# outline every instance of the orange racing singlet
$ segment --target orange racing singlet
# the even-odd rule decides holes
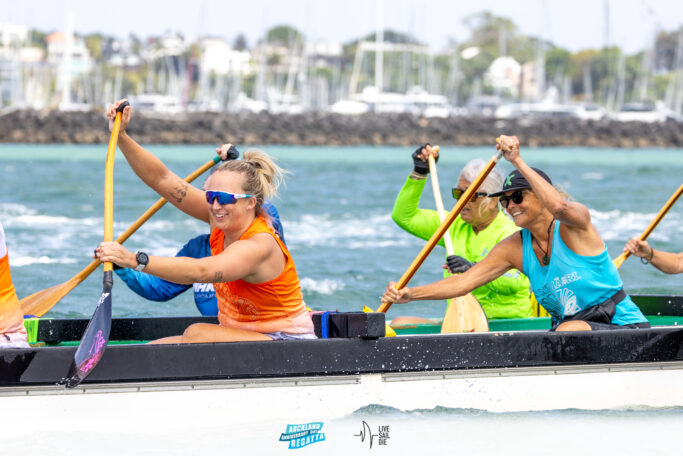
[[[311,318],[305,307],[298,277],[293,260],[286,247],[274,232],[265,219],[258,216],[239,240],[247,239],[259,233],[268,233],[275,239],[287,260],[283,272],[273,280],[261,283],[250,283],[240,279],[234,281],[214,284],[219,311],[218,316],[220,324],[224,326],[264,333],[284,332],[294,334],[313,334],[314,330]],[[223,252],[224,233],[217,227],[210,235],[211,255],[217,255]]]
[[[18,303],[18,299],[12,281],[9,263],[9,257],[6,245],[4,231],[1,223],[0,225],[0,334],[19,332],[25,333],[23,322],[23,314]]]

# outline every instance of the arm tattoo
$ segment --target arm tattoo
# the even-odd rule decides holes
[[[217,271],[214,276],[213,284],[214,283],[221,283],[223,280],[223,275],[222,271]]]
[[[179,203],[183,201],[183,198],[187,196],[188,185],[185,181],[181,180],[176,186],[171,193],[171,197],[172,195],[176,200]]]

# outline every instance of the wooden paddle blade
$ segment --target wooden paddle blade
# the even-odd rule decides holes
[[[627,258],[628,257],[627,252],[623,252],[623,253],[613,260],[613,262],[617,269],[621,267],[621,266]]]
[[[92,317],[82,337],[67,375],[61,382],[67,388],[73,388],[79,385],[89,374],[99,362],[106,348],[111,328],[113,272],[107,270],[104,274],[102,294]]]
[[[483,309],[477,299],[471,293],[464,296],[452,299],[448,306],[446,314],[443,321],[441,333],[481,332],[485,332],[489,331],[488,321]]]
[[[78,285],[83,281],[78,275],[66,282],[38,292],[31,295],[19,301],[22,311],[25,316],[41,317],[51,309],[58,302]]]

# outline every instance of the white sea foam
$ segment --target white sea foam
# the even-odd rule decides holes
[[[328,214],[303,214],[299,220],[293,221],[284,221],[285,235],[288,243],[309,246],[341,246],[352,249],[366,248],[372,246],[407,246],[411,237],[395,226],[389,214],[374,215],[363,219],[350,214],[344,214],[339,217],[333,217]]]
[[[315,280],[315,279],[305,277],[300,279],[300,282],[303,292],[313,292],[325,295],[330,295],[339,290],[343,290],[345,286],[343,282],[338,280],[330,279]]]
[[[604,173],[598,172],[586,172],[580,177],[584,180],[603,180],[605,176],[604,177]]]
[[[8,217],[7,221],[7,225],[15,225],[30,227],[49,227],[53,228],[57,226],[62,227],[66,225],[70,225],[85,226],[89,227],[94,226],[102,226],[103,219],[94,217],[88,218],[73,218],[61,216],[54,216],[32,213],[34,214],[23,214],[12,217]]]
[[[21,267],[30,265],[35,264],[71,264],[76,263],[76,260],[69,258],[51,258],[47,256],[34,257],[28,256],[22,256],[10,255],[10,265],[12,268],[17,267]]]
[[[615,210],[604,212],[594,210],[590,210],[591,217],[592,221],[605,241],[610,241],[615,240],[624,241],[640,234],[656,217],[656,213],[626,212]],[[680,237],[683,232],[683,217],[678,213],[671,211],[667,215],[658,225],[656,230],[650,235],[650,239],[665,241],[670,241],[675,238]]]
[[[21,215],[32,215],[36,213],[35,210],[23,205],[14,203],[0,203],[0,216],[4,217],[2,219],[14,217]]]

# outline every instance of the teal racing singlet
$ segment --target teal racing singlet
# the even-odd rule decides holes
[[[527,229],[522,229],[523,255],[523,272],[530,280],[533,291],[538,301],[552,316],[554,324],[587,308],[605,302],[624,286],[615,266],[609,256],[606,248],[601,254],[594,256],[582,256],[575,253],[562,241],[559,229],[561,223],[557,221],[555,225],[552,250],[549,265],[544,267],[539,262],[533,250],[531,233]],[[611,324],[626,325],[647,322],[647,320],[628,295],[618,304]]]

